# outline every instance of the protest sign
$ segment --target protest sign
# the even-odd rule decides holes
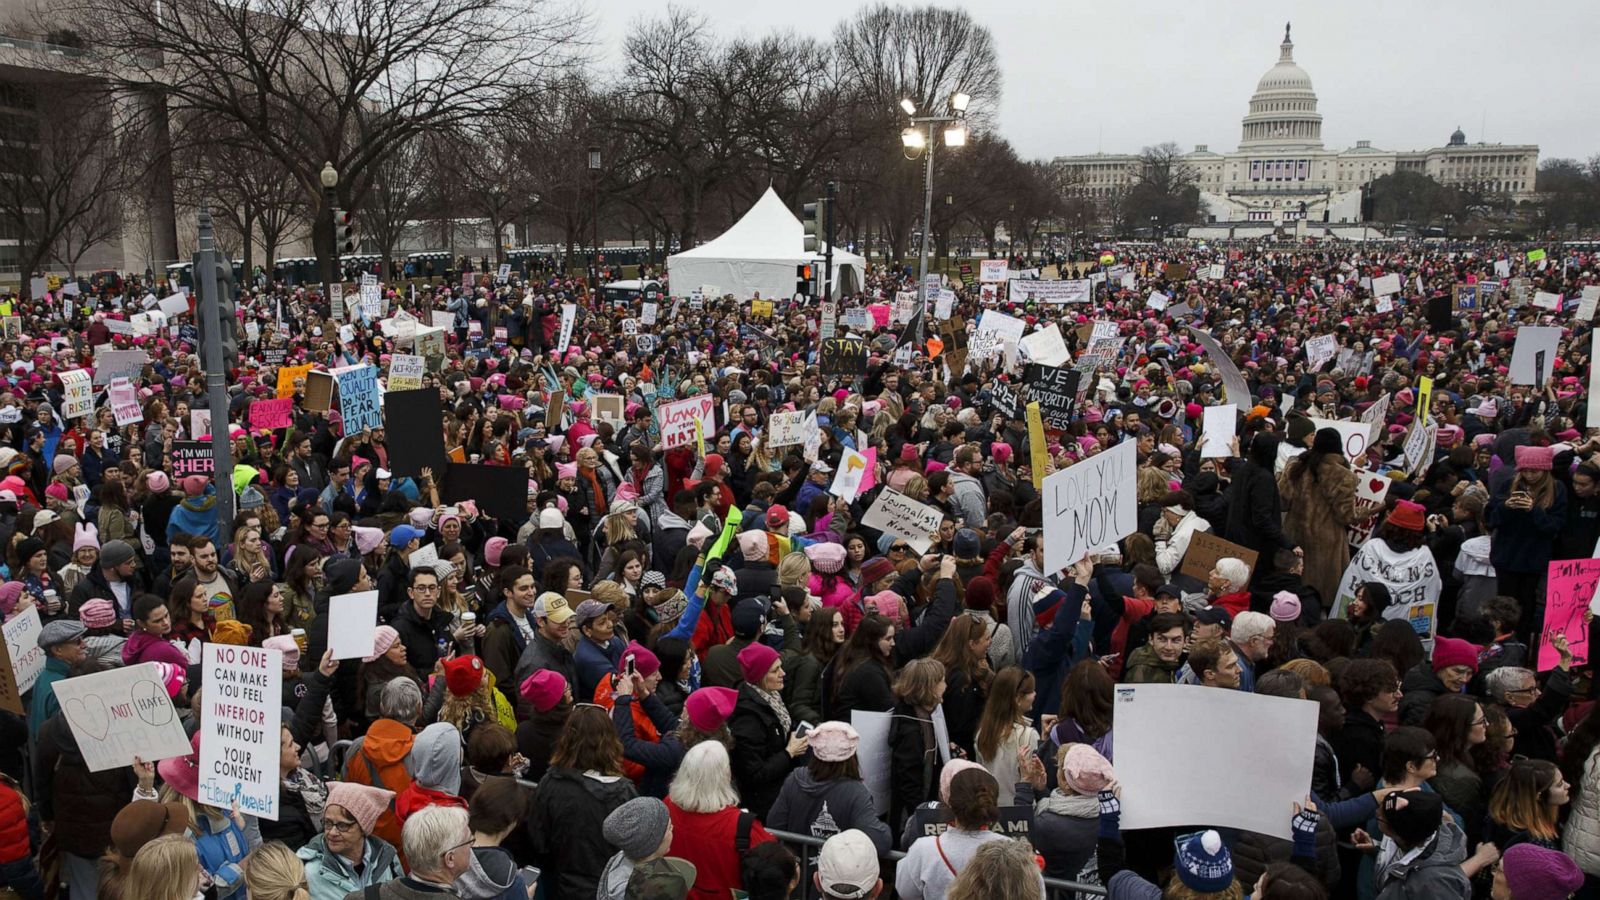
[[[334,659],[359,659],[370,655],[374,652],[378,613],[378,592],[374,590],[333,596],[328,602],[328,648],[332,651]]]
[[[202,648],[202,703],[198,797],[201,802],[226,811],[236,805],[240,813],[277,821],[279,808],[281,735],[282,651],[257,647],[207,643]]]
[[[915,293],[909,292],[897,292],[890,320],[892,324],[909,323],[914,315],[917,307],[917,297]]]
[[[1036,331],[1024,337],[1019,346],[1027,355],[1027,359],[1045,366],[1054,367],[1063,365],[1071,358],[1057,323],[1052,323],[1047,327]]]
[[[865,375],[868,353],[866,342],[862,338],[836,337],[822,341],[818,358],[820,373],[824,376]]]
[[[389,469],[397,476],[419,476],[423,467],[432,468],[436,480],[442,476],[449,462],[444,443],[442,431],[443,412],[439,392],[433,388],[401,391],[388,391],[383,396],[383,422],[387,432],[395,437],[388,443]]]
[[[278,371],[276,386],[276,397],[280,399],[292,397],[294,393],[294,382],[298,379],[305,379],[312,368],[311,363],[302,365],[281,367]]]
[[[160,311],[169,318],[188,314],[192,311],[188,294],[176,294],[160,300],[158,304]]]
[[[644,325],[656,325],[659,308],[659,303],[648,302],[643,304],[640,320]]]
[[[1527,250],[1526,257],[1526,261],[1531,263],[1544,261],[1547,257],[1546,251],[1543,249]]]
[[[847,329],[851,329],[864,331],[873,328],[873,321],[871,313],[865,307],[854,307],[844,310],[840,323]]]
[[[1209,264],[1206,269],[1205,276],[1207,280],[1223,280],[1226,276],[1226,265],[1221,263]]]
[[[253,428],[273,429],[293,427],[293,400],[289,398],[268,400],[256,400],[251,403],[249,409],[249,421]]]
[[[26,715],[28,711],[22,702],[22,692],[18,687],[18,680],[7,640],[0,640],[0,710],[4,710],[20,717]]]
[[[68,420],[91,415],[94,404],[92,392],[93,388],[90,373],[81,369],[73,369],[59,372],[58,376],[63,386],[62,417]]]
[[[42,628],[42,620],[37,606],[32,606],[4,623],[4,639],[10,662],[9,671],[13,674],[18,693],[27,693],[33,686],[46,664],[46,652],[37,644]]]
[[[999,283],[1007,280],[1007,260],[980,260],[979,279],[980,283]]]
[[[1009,297],[1012,302],[1022,303],[1030,300],[1053,304],[1078,304],[1090,302],[1092,295],[1092,283],[1087,279],[1046,281],[1042,280],[1018,280],[1009,281]]]
[[[858,737],[856,757],[862,783],[871,793],[875,808],[889,810],[891,767],[892,758],[889,742],[892,713],[860,710],[851,710],[851,726],[856,730]]]
[[[319,371],[310,371],[305,374],[304,401],[305,409],[313,411],[326,411],[331,408],[334,380],[330,373]]]
[[[1335,335],[1319,335],[1306,341],[1305,350],[1307,358],[1307,370],[1314,372],[1319,371],[1325,364],[1335,356],[1338,349]]]
[[[804,426],[805,414],[800,412],[774,412],[769,419],[766,444],[771,447],[777,447],[801,444],[805,439]]]
[[[1452,305],[1455,310],[1462,311],[1470,311],[1478,308],[1479,294],[1479,285],[1455,284],[1452,290]]]
[[[570,342],[576,319],[577,307],[575,303],[562,303],[561,308],[561,316],[559,336],[555,349],[559,353],[564,353]]]
[[[1071,419],[1077,400],[1082,373],[1075,369],[1069,369],[1056,366],[1042,366],[1037,368],[1035,378],[1030,379],[1030,397],[1038,404],[1043,423],[1051,429],[1065,430],[1071,426]]]
[[[133,383],[138,383],[144,367],[149,360],[144,350],[116,350],[106,349],[96,353],[94,360],[94,369],[93,384],[97,386],[105,386],[119,379],[125,379]],[[105,348],[110,345],[100,345]]]
[[[656,408],[656,416],[663,448],[668,449],[680,446],[687,446],[695,440],[696,422],[704,432],[715,432],[716,401],[714,396],[707,394],[659,404]]]
[[[1027,324],[1025,320],[996,310],[985,310],[980,317],[974,336],[995,335],[1003,341],[1009,341],[1014,347],[1022,340]]]
[[[399,391],[416,390],[422,388],[426,363],[422,355],[396,354],[391,359],[387,386],[389,391]]]
[[[211,442],[187,441],[173,441],[171,447],[171,457],[174,477],[180,478],[196,474],[211,476],[214,472],[213,448]]]
[[[1147,298],[1145,306],[1147,308],[1159,311],[1165,310],[1172,300],[1169,296],[1159,291],[1152,291]]]
[[[1582,668],[1589,660],[1588,638],[1589,628],[1584,619],[1600,581],[1600,559],[1586,558],[1551,561],[1548,565],[1545,613],[1538,641],[1537,671],[1546,671],[1557,666],[1560,657],[1551,640],[1556,634],[1565,634],[1575,665]]]
[[[1422,425],[1420,421],[1412,427],[1403,448],[1405,469],[1408,474],[1414,474],[1431,463],[1435,453],[1438,424],[1432,422]]]
[[[1372,293],[1379,297],[1397,294],[1401,291],[1400,277],[1398,273],[1392,273],[1372,279]]]
[[[52,686],[88,771],[97,772],[130,766],[136,757],[148,763],[189,754],[192,746],[154,663],[146,663],[63,679]],[[274,695],[272,704],[280,704],[282,699]],[[282,739],[275,728],[274,741]],[[277,779],[276,764],[270,776]]]
[[[993,384],[990,401],[994,408],[1002,413],[1008,418],[1017,417],[1021,399],[1016,388],[1008,382],[996,380]]]
[[[1190,541],[1179,571],[1203,582],[1207,581],[1218,560],[1225,558],[1232,558],[1242,560],[1253,574],[1259,555],[1257,551],[1227,541],[1207,531],[1196,531],[1191,533]]]
[[[919,502],[886,486],[863,517],[862,524],[866,527],[893,534],[906,540],[918,554],[927,552],[943,518],[943,513],[938,509]]]
[[[1216,367],[1224,385],[1224,399],[1243,408],[1248,408],[1253,405],[1248,384],[1233,361],[1214,336],[1198,327],[1191,325],[1186,327],[1197,343],[1201,345],[1212,364]]]
[[[1559,326],[1533,326],[1525,325],[1517,328],[1513,353],[1509,368],[1509,377],[1512,384],[1542,386],[1552,375],[1559,341],[1563,329]]]
[[[1116,769],[1122,788],[1121,826],[1125,830],[1201,824],[1222,828],[1234,828],[1289,840],[1293,805],[1304,802],[1311,784],[1319,705],[1314,702],[1228,690],[1198,690],[1186,685],[1138,684],[1115,687]],[[1184,767],[1172,765],[1168,742],[1175,733],[1217,755],[1216,759],[1251,760],[1248,791],[1225,779],[1196,779]]]
[[[115,423],[119,428],[140,422],[143,418],[137,391],[134,385],[124,379],[112,383],[108,388],[108,401],[113,411]]]
[[[1203,412],[1200,453],[1200,458],[1229,458],[1232,454],[1231,444],[1237,432],[1237,406],[1230,403],[1205,408]]]
[[[375,321],[383,315],[383,305],[381,291],[376,275],[368,273],[362,275],[360,286],[360,303],[363,317],[368,321]]]
[[[1110,450],[1090,457],[1046,478],[1041,493],[1046,572],[1067,569],[1091,552],[1108,547],[1137,529],[1136,473],[1137,461],[1135,442],[1123,441]]]
[[[888,304],[877,303],[867,305],[867,310],[871,317],[872,321],[872,327],[877,328],[887,327],[891,323],[892,309]]]
[[[338,383],[340,410],[344,433],[348,435],[370,429],[383,427],[376,367],[371,365],[359,365],[336,369],[332,372]]]
[[[998,806],[998,819],[987,830],[1010,837],[1027,840],[1031,832],[1035,809],[1028,805]],[[943,804],[918,806],[911,813],[911,834],[917,837],[941,835],[953,822],[954,816],[951,808]]]
[[[1552,311],[1560,310],[1562,302],[1562,295],[1558,293],[1539,291],[1535,293],[1533,301],[1533,306]]]
[[[1369,423],[1312,418],[1311,421],[1316,430],[1331,428],[1339,432],[1342,448],[1347,459],[1353,462],[1365,453],[1372,438],[1373,429]]]
[[[454,326],[454,312],[434,310],[430,312],[430,323],[432,327],[444,330],[453,330]]]
[[[852,504],[863,487],[864,479],[868,471],[869,461],[866,456],[846,446],[842,451],[841,459],[828,492]]]
[[[613,394],[600,394],[592,397],[591,410],[592,424],[597,425],[603,422],[610,422],[615,430],[620,430],[625,424],[625,414],[626,402],[624,396]]]
[[[209,409],[190,409],[190,429],[189,434],[196,437],[209,434],[211,426],[211,413]]]
[[[1578,305],[1574,314],[1575,322],[1582,324],[1589,324],[1595,315],[1597,304],[1600,304],[1600,285],[1587,285],[1582,288]]]

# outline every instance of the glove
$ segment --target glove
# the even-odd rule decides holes
[[[1319,811],[1308,809],[1301,809],[1294,817],[1292,821],[1292,829],[1297,837],[1309,836],[1314,838],[1321,815]]]
[[[1120,801],[1112,791],[1107,789],[1102,789],[1098,793],[1100,816],[1120,816]]]

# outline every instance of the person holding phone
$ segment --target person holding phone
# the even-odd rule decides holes
[[[760,818],[765,820],[786,776],[801,763],[810,740],[794,733],[795,723],[781,697],[785,675],[778,652],[761,643],[753,643],[739,653],[738,659],[744,679],[739,688],[737,704],[728,724],[739,752],[733,757],[733,772],[744,806]]]
[[[1553,448],[1523,445],[1515,448],[1516,473],[1504,490],[1493,495],[1488,510],[1488,524],[1492,534],[1490,561],[1496,571],[1499,593],[1516,598],[1523,613],[1518,631],[1528,635],[1543,622],[1544,609],[1542,583],[1547,573],[1555,542],[1564,526],[1568,501],[1566,487],[1552,476],[1554,453]]]

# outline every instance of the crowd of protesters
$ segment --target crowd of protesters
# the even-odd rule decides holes
[[[1046,304],[952,276],[942,302],[890,318],[912,273],[884,267],[825,314],[819,298],[781,298],[762,316],[749,297],[706,297],[694,284],[607,303],[581,281],[481,275],[386,285],[380,312],[309,289],[256,283],[238,299],[240,354],[226,361],[227,409],[210,408],[191,315],[148,316],[167,289],[7,298],[0,405],[0,610],[8,624],[37,616],[45,666],[0,723],[0,887],[21,898],[702,898],[1040,898],[1048,876],[1121,898],[1600,898],[1600,724],[1588,654],[1588,614],[1547,628],[1551,563],[1593,559],[1600,533],[1600,422],[1589,422],[1591,322],[1600,257],[1517,246],[1382,244],[1113,247],[1086,260],[1010,261],[1094,284],[1088,303]],[[1113,696],[1118,684],[1172,684],[1317,702],[1315,765],[1301,801],[1282,811],[1293,840],[1220,826],[1121,830]],[[210,642],[280,650],[283,663],[280,814],[273,820],[201,801],[199,648]],[[389,368],[435,323],[446,335],[422,382],[441,396],[446,472],[394,464],[412,434],[343,428],[338,398],[312,401],[303,375],[281,385],[280,366]],[[92,771],[54,692],[62,680],[152,663],[193,740],[190,755]],[[1138,529],[1064,569],[1046,566],[1041,480],[1126,443],[1137,456]],[[1121,343],[1084,370],[1068,428],[1029,429],[1030,362],[979,329],[989,310],[1060,330],[1073,366],[1102,322]],[[67,418],[66,370],[93,371],[103,349],[142,349],[137,422],[121,425],[102,385],[88,414]],[[378,592],[373,653],[341,661],[329,648],[330,598]],[[1204,735],[1173,733],[1163,752],[1191,778],[1223,780],[1249,795],[1251,761],[1208,754]],[[526,501],[451,495],[448,467],[489,464],[526,472]],[[937,510],[943,522],[927,535],[869,528],[866,513],[887,489]],[[173,443],[206,439],[227,428],[233,468],[212,478],[176,465]],[[1512,377],[1519,327],[1557,325],[1561,337],[1533,381]],[[714,412],[691,440],[663,440],[657,408],[709,394]],[[822,329],[864,339],[869,355],[859,372],[821,371]],[[1183,569],[1198,534],[1242,548],[1201,573]],[[871,450],[874,469],[861,491],[834,491],[839,465]],[[1206,409],[1235,405],[1230,446],[1206,446]],[[291,398],[289,427],[253,428],[253,403]],[[889,713],[887,747],[864,745],[856,713]],[[809,417],[799,442],[774,445],[772,419],[788,412]],[[1354,454],[1336,422],[1370,425]],[[778,840],[777,833],[823,839],[820,850]],[[219,491],[232,493],[233,519],[219,522]],[[1373,294],[1385,275],[1399,275],[1399,293]],[[1022,810],[1025,838],[999,826]],[[864,782],[864,755],[888,775]]]

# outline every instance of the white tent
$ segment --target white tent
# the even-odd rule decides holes
[[[770,187],[738,222],[713,240],[668,258],[668,279],[673,296],[685,296],[699,287],[714,287],[718,296],[731,294],[742,300],[752,299],[758,291],[763,299],[789,299],[796,291],[797,266],[807,263],[822,266],[823,253],[804,251],[804,227]],[[858,290],[864,282],[865,259],[860,256],[835,248],[833,259],[833,296]]]

